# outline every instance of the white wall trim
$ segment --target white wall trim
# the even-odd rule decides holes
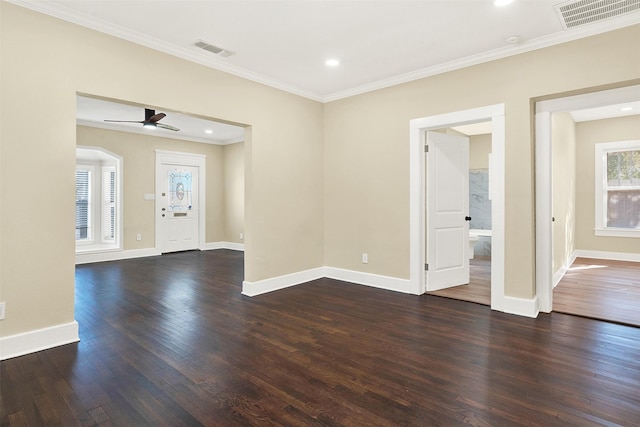
[[[537,296],[530,299],[521,298],[506,296],[505,295],[504,300],[503,312],[516,315],[534,318],[538,317],[539,311],[539,307],[538,300]]]
[[[574,258],[590,258],[606,260],[624,261],[633,262],[640,262],[640,253],[633,253],[611,252],[602,251],[586,250],[574,250]]]
[[[409,178],[410,182],[409,242],[410,246],[410,280],[411,293],[420,294],[425,293],[425,232],[424,173],[425,169],[424,150],[424,131],[486,121],[492,121],[492,181],[490,182],[492,198],[492,255],[491,278],[491,309],[504,311],[504,275],[505,183],[505,134],[504,103],[487,106],[410,120]]]
[[[437,65],[428,67],[386,79],[369,83],[342,91],[327,94],[315,93],[231,64],[221,59],[182,46],[172,45],[156,38],[88,15],[47,0],[6,0],[11,3],[70,22],[162,52],[215,69],[269,86],[320,102],[330,102],[336,100],[459,69],[575,40],[636,24],[638,19],[636,14],[627,14],[604,21],[543,36],[514,45],[506,46]]]
[[[144,249],[117,251],[90,252],[86,253],[76,253],[76,265],[89,263],[111,261],[128,259],[146,257],[162,255],[159,251],[154,248],[148,248]]]
[[[301,284],[324,277],[324,268],[321,267],[316,268],[294,273],[253,282],[243,281],[242,294],[248,296],[254,296],[290,287]]]
[[[244,243],[239,243],[222,241],[220,242],[210,242],[205,244],[202,250],[207,250],[226,249],[240,251],[244,251]]]
[[[575,250],[571,255],[563,264],[554,274],[553,279],[553,288],[555,288],[562,279],[576,259],[577,257]]]
[[[67,323],[0,338],[0,360],[4,360],[44,350],[63,345],[80,341],[78,330],[78,323],[75,321]]]
[[[337,280],[345,281],[350,283],[362,285],[393,291],[410,294],[416,294],[409,279],[402,279],[394,277],[386,276],[332,267],[324,267],[324,277]]]

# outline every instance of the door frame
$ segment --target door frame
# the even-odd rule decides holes
[[[156,149],[155,178],[155,201],[154,205],[155,231],[155,249],[157,253],[162,253],[163,231],[158,217],[160,210],[160,201],[159,194],[166,186],[166,181],[164,176],[160,176],[161,165],[170,165],[196,167],[198,171],[198,250],[205,250],[206,215],[206,155],[202,154],[189,153],[169,151]]]
[[[535,244],[535,252],[536,292],[540,311],[548,313],[552,311],[553,305],[554,273],[553,268],[552,195],[552,113],[571,111],[598,107],[634,101],[638,101],[640,92],[640,85],[619,88],[535,102],[535,225],[536,229]]]
[[[505,223],[504,218],[505,180],[505,131],[504,104],[495,104],[487,106],[426,117],[410,120],[410,165],[409,169],[410,179],[410,217],[409,221],[410,243],[410,286],[414,294],[425,294],[426,288],[424,269],[426,236],[425,237],[425,163],[424,148],[426,131],[448,127],[487,121],[492,121],[492,145],[490,190],[492,197],[492,252],[491,275],[491,309],[504,311],[504,233]]]

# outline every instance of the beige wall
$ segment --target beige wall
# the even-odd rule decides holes
[[[124,213],[123,224],[124,250],[155,248],[155,202],[151,200],[144,200],[144,194],[155,194],[155,166],[156,158],[155,149],[206,155],[206,215],[205,224],[206,234],[205,239],[206,243],[224,241],[227,216],[225,205],[227,167],[225,159],[225,147],[216,145],[171,139],[154,136],[77,126],[77,145],[101,147],[123,158],[123,201]],[[136,241],[137,233],[142,234],[142,241]],[[228,169],[233,170],[237,165],[230,165]]]
[[[640,80],[640,52],[637,48],[639,25],[325,104],[325,105],[192,63],[0,1],[1,80],[0,191],[3,209],[0,219],[0,300],[7,303],[7,318],[0,323],[0,337],[70,322],[74,311],[74,189],[76,93],[84,93],[248,125],[244,147],[245,171],[245,281],[256,281],[325,265],[403,278],[409,277],[409,119],[499,103],[506,105],[506,294],[530,299],[534,293],[534,273],[532,98]],[[162,86],[140,84],[151,76]],[[369,264],[360,263],[360,253],[369,252]],[[5,208],[20,199],[20,209]]]
[[[531,299],[535,293],[534,268],[534,189],[532,105],[535,99],[570,92],[584,92],[591,88],[614,85],[640,78],[640,53],[636,41],[640,36],[640,26],[635,26],[499,60],[332,102],[325,105],[325,189],[325,264],[335,267],[403,278],[409,278],[409,120],[418,118],[500,103],[505,103],[506,143],[505,293],[509,296]],[[362,264],[359,257],[362,252],[369,253],[369,264]]]
[[[553,224],[553,269],[554,273],[563,268],[567,267],[575,248],[576,194],[576,146],[575,123],[569,113],[557,113],[552,115],[552,209],[555,220]]]
[[[621,118],[576,123],[576,135],[577,139],[576,156],[577,189],[576,198],[577,211],[576,220],[576,249],[609,252],[634,253],[640,253],[640,239],[634,238],[595,236],[594,231],[595,224],[594,159],[595,143],[640,139],[640,115]]]
[[[0,264],[0,301],[6,301],[6,319],[0,322],[0,336],[6,336],[70,322],[74,320],[74,179],[76,136],[76,93],[88,94],[249,125],[245,142],[246,187],[245,204],[245,280],[254,281],[323,266],[323,159],[322,140],[323,106],[319,103],[161,53],[0,1],[1,80],[0,112],[2,116],[0,166],[0,193],[2,200]],[[6,210],[6,203],[21,199],[21,209]],[[159,84],[142,84],[151,76]]]
[[[224,164],[224,199],[225,221],[225,241],[236,243],[243,243],[243,238],[239,237],[244,231],[244,145],[243,142],[223,146]]]
[[[489,165],[489,155],[492,149],[492,134],[484,134],[482,135],[476,135],[470,136],[469,169],[488,169]]]

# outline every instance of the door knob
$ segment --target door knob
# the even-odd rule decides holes
[[[164,211],[167,209],[163,208],[160,210]]]
[[[465,221],[471,221],[472,218],[469,216],[465,216]]]

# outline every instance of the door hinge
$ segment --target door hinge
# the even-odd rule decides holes
[[[425,271],[428,271],[429,270],[429,266],[426,262],[425,264]]]
[[[427,153],[429,150],[429,146],[427,145],[425,145],[424,148],[425,153]]]

